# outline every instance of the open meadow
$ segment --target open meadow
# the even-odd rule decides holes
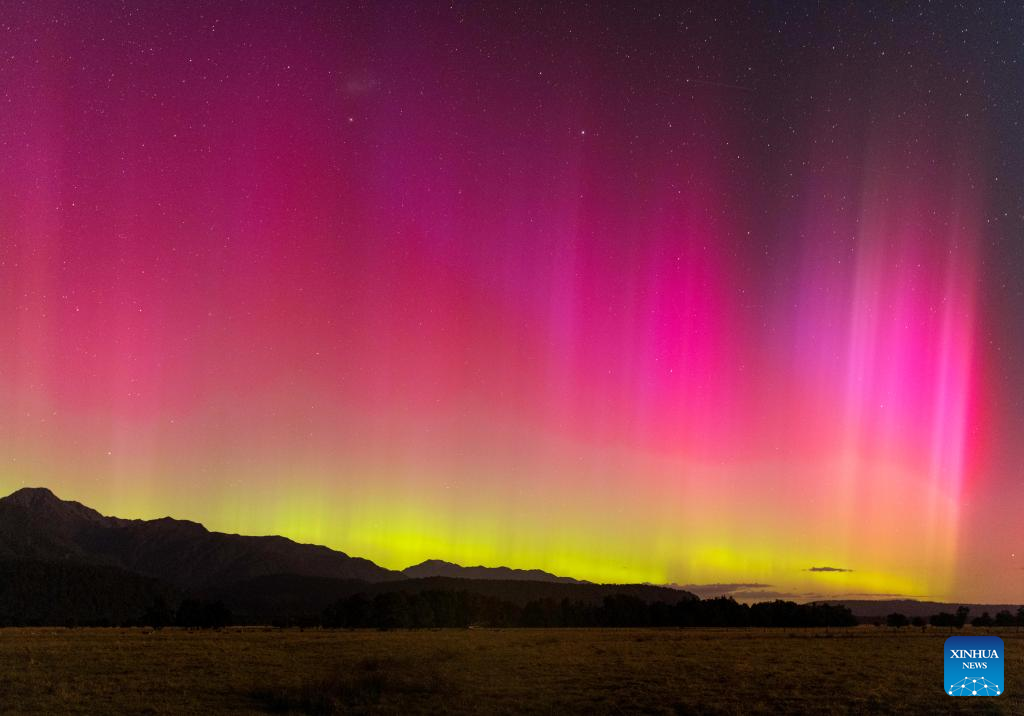
[[[4,713],[461,713],[965,713],[1024,713],[1024,633],[1008,630],[1001,633],[1006,645],[1006,693],[999,697],[971,699],[946,696],[941,689],[944,630],[892,632],[872,626],[844,630],[612,629],[353,631],[234,629],[215,631],[44,628],[0,630],[0,709]]]

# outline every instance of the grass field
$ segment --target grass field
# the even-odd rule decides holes
[[[871,626],[842,631],[644,630],[639,629],[374,631],[348,632],[246,629],[204,632],[115,629],[0,629],[0,710],[4,713],[418,713],[890,713],[1024,713],[1024,632],[995,632],[1006,641],[1006,694],[996,698],[947,697],[942,690],[942,648],[946,632],[905,631],[897,634]]]

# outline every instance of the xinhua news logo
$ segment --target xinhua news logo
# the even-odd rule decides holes
[[[944,643],[944,689],[949,696],[997,696],[1002,694],[1004,686],[1004,645],[1001,638],[992,636],[951,636]]]

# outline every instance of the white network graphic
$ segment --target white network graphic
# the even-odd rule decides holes
[[[1001,691],[998,685],[982,677],[965,677],[950,686],[948,691],[948,695],[999,695]]]

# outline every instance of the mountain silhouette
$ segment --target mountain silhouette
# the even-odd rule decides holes
[[[587,582],[569,577],[562,577],[537,569],[515,569],[501,566],[497,567],[486,567],[482,566],[466,567],[450,562],[434,559],[430,559],[401,571],[405,576],[411,578],[445,577],[454,578],[486,580],[554,582],[560,583],[583,584]]]
[[[994,615],[1005,610],[1015,615],[1020,605],[1016,604],[977,604],[965,602],[940,602],[909,599],[889,600],[847,599],[828,600],[828,603],[841,604],[849,608],[857,618],[866,623],[874,621],[884,621],[887,615],[894,613],[901,613],[908,617],[925,617],[944,612],[953,614],[961,607],[967,607],[972,617],[987,611]]]
[[[61,500],[46,488],[23,488],[0,500],[0,559],[24,559],[110,566],[156,578],[187,591],[273,574],[289,574],[371,582],[401,579],[401,573],[385,569],[368,560],[350,556],[323,546],[302,544],[280,536],[251,537],[209,531],[201,524],[167,517],[153,520],[129,520],[105,516],[77,502]]]
[[[466,567],[439,560],[429,560],[399,573],[324,546],[301,544],[280,536],[257,537],[211,532],[199,523],[167,517],[146,521],[106,516],[78,502],[62,500],[45,488],[23,488],[0,500],[0,626],[24,624],[135,624],[162,604],[176,604],[182,599],[200,599],[223,604],[244,623],[316,623],[322,611],[340,598],[361,594],[373,598],[389,594],[469,594],[519,608],[533,601],[599,604],[607,597],[624,595],[645,602],[673,603],[697,598],[687,592],[649,585],[602,585],[557,576],[543,571],[490,567]]]
[[[505,615],[521,608],[523,623],[532,623],[526,614],[555,610],[613,609],[618,604],[661,604],[659,615],[676,605],[698,601],[692,593],[674,588],[644,584],[595,584],[536,570],[461,565],[440,560],[428,560],[398,572],[323,546],[297,543],[281,536],[243,536],[210,531],[200,523],[169,518],[137,520],[106,516],[78,502],[62,500],[45,488],[23,488],[0,500],[0,625],[119,624],[151,623],[145,615],[162,614],[169,606],[197,599],[231,610],[244,624],[319,624],[321,617],[345,598],[371,600],[373,604],[402,603],[419,595],[426,599],[474,600]],[[828,600],[848,606],[863,622],[896,611],[912,616],[955,611],[954,605],[913,601]],[[970,605],[972,612],[1016,611],[1011,605]]]

